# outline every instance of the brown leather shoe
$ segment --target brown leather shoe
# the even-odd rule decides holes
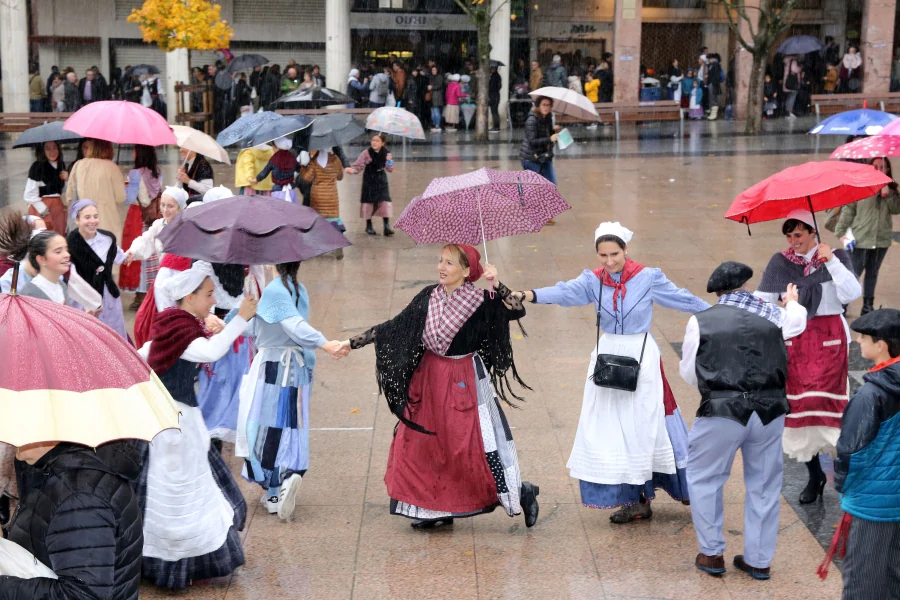
[[[756,580],[766,580],[770,579],[770,568],[759,568],[748,565],[741,554],[734,557],[733,563],[736,568],[746,573]]]
[[[700,570],[714,576],[720,576],[726,572],[725,563],[723,555],[709,556],[699,552],[695,560],[695,566]]]

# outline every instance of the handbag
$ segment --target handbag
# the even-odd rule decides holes
[[[159,193],[155,198],[150,201],[146,207],[142,206],[141,207],[142,220],[144,225],[150,227],[157,219],[162,218],[160,206],[160,200],[163,193]]]
[[[640,356],[637,360],[631,357],[609,354],[597,354],[597,358],[591,378],[596,386],[631,392],[635,392],[638,384],[640,369],[649,332],[646,332],[644,338]],[[600,323],[601,317],[603,284],[601,279],[600,286],[600,309],[597,314],[597,339],[595,347],[599,349]]]

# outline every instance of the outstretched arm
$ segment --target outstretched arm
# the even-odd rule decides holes
[[[565,307],[582,306],[596,302],[599,293],[600,281],[591,271],[585,270],[579,277],[565,282],[558,282],[555,286],[536,289],[525,292],[519,292],[515,295],[523,300],[539,304],[557,304]]]
[[[679,288],[664,275],[661,270],[657,269],[652,281],[651,291],[653,296],[653,301],[663,307],[690,313],[696,313],[705,310],[711,306],[708,303],[701,299],[695,296],[688,290],[684,288]]]

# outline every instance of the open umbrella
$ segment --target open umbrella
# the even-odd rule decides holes
[[[215,85],[220,89],[225,90],[230,90],[234,82],[232,76],[232,74],[224,70],[221,70],[216,73],[214,80]]]
[[[261,196],[235,196],[206,204],[194,206],[182,212],[165,228],[159,237],[167,253],[217,263],[252,265],[304,261],[352,244],[330,223],[311,208],[274,198]]]
[[[227,164],[231,164],[231,160],[227,151],[210,136],[194,128],[180,125],[173,125],[172,129],[177,141],[177,146],[195,152],[213,160]]]
[[[26,130],[21,134],[12,148],[35,146],[41,146],[43,143],[52,141],[57,142],[73,142],[81,140],[83,137],[74,132],[63,130],[64,121],[55,121],[35,127]]]
[[[489,65],[491,67],[504,67],[507,65],[501,61],[493,59],[491,59]]]
[[[817,38],[809,35],[798,35],[785,39],[779,46],[777,52],[785,56],[792,55],[803,55],[822,50],[824,47],[823,43]]]
[[[309,151],[328,149],[336,146],[340,146],[365,133],[365,129],[355,121],[351,115],[344,113],[336,113],[315,118],[312,126],[310,140],[308,146]]]
[[[531,171],[501,171],[488,168],[483,168],[467,174],[433,179],[422,195],[413,199],[394,225],[409,234],[417,244],[446,243],[485,244],[485,258],[487,259],[486,241],[514,235],[539,232],[545,224],[559,214],[571,208],[562,197],[554,184],[540,175]]]
[[[881,134],[865,137],[840,146],[830,155],[830,159],[861,160],[869,160],[878,157],[900,156],[900,135],[884,135],[884,129]]]
[[[267,143],[284,136],[290,135],[308,127],[314,122],[310,117],[303,115],[289,115],[276,120],[272,120],[264,124],[258,129],[254,133],[250,141],[250,145],[254,146]]]
[[[547,97],[553,100],[552,111],[556,113],[571,116],[581,120],[592,121],[598,120],[599,116],[594,106],[587,97],[572,90],[565,88],[551,86],[549,87],[544,87],[529,93],[529,96],[535,99],[539,97]]]
[[[884,127],[899,118],[895,115],[877,110],[868,109],[864,108],[842,112],[825,119],[807,133],[815,135],[849,135],[860,136],[875,135],[881,132]]]
[[[254,69],[255,67],[264,65],[270,62],[267,58],[259,54],[242,54],[231,61],[226,69],[227,73],[233,73],[237,71],[249,69]]]
[[[114,440],[127,439],[151,440],[162,430],[178,428],[178,409],[164,386],[128,342],[94,317],[84,312],[44,300],[14,295],[0,295],[0,337],[3,341],[0,380],[0,440],[16,446],[40,442],[63,441],[95,447]]]
[[[263,125],[271,121],[283,118],[280,114],[270,111],[262,111],[238,119],[217,135],[216,142],[224,147],[249,140],[256,131]]]
[[[119,144],[139,144],[151,146],[172,145],[176,144],[175,136],[166,120],[156,112],[135,102],[119,101],[97,101],[84,106],[67,119],[64,125],[64,129],[86,137],[100,139]]]
[[[848,204],[871,196],[893,180],[869,165],[856,163],[824,161],[820,162],[810,162],[785,169],[747,189],[736,198],[727,212],[725,218],[744,223],[748,224],[785,218],[792,210],[807,209],[813,213]]]
[[[412,139],[425,139],[424,130],[420,121],[416,115],[403,108],[393,107],[380,107],[368,115],[366,122],[366,129]]]
[[[126,74],[134,76],[137,76],[153,74],[160,74],[159,68],[154,65],[146,64],[140,64],[131,67]]]
[[[298,103],[308,103],[315,107],[319,107],[331,105],[348,104],[355,103],[352,98],[338,91],[327,88],[313,86],[308,88],[296,90],[279,98],[272,103],[269,107],[282,108],[286,105]]]

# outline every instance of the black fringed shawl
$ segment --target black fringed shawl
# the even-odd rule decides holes
[[[423,433],[433,433],[409,420],[407,406],[409,399],[408,393],[412,377],[426,351],[422,338],[425,326],[430,296],[436,285],[431,285],[420,291],[403,311],[394,318],[372,328],[351,340],[352,348],[357,349],[374,342],[376,355],[376,373],[380,391],[386,398],[392,413],[411,429]],[[489,371],[493,386],[499,398],[509,405],[514,406],[508,397],[523,400],[513,392],[509,378],[510,369],[515,381],[526,389],[531,389],[522,381],[515,366],[510,336],[509,321],[521,319],[525,314],[524,308],[509,309],[502,300],[510,291],[498,283],[498,290],[492,299],[485,290],[485,300],[458,332],[447,352],[447,356],[458,356],[477,352]]]
[[[68,248],[71,255],[71,259],[79,275],[90,284],[92,288],[102,296],[104,292],[104,287],[109,290],[112,297],[117,299],[120,295],[120,291],[116,284],[113,272],[114,262],[118,252],[116,236],[107,230],[98,229],[97,233],[110,237],[112,241],[107,256],[101,260],[76,228],[67,235]]]
[[[28,178],[34,181],[43,183],[38,192],[41,197],[60,195],[63,193],[65,183],[61,180],[59,176],[61,172],[66,170],[66,165],[60,156],[56,168],[48,160],[39,160],[34,162],[29,169]]]

